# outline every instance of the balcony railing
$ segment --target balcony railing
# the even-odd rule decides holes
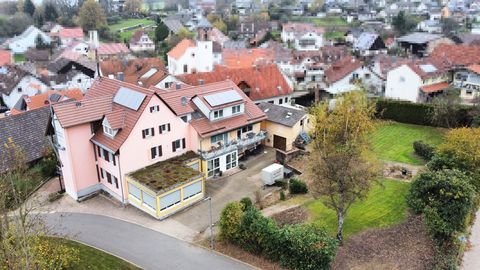
[[[229,153],[237,149],[239,152],[243,152],[249,148],[253,145],[257,144],[266,138],[267,132],[265,131],[261,131],[257,134],[253,133],[248,133],[246,138],[233,140],[223,145],[220,145],[216,147],[212,147],[212,149],[208,151],[204,151],[200,150],[198,151],[202,158],[202,159],[206,160]]]

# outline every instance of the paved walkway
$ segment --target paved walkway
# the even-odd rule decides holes
[[[192,269],[237,269],[241,270],[246,269],[252,269],[250,266],[222,255],[204,249],[140,226],[120,220],[98,215],[71,213],[56,213],[54,214],[45,214],[44,219],[53,232],[60,234],[98,248],[125,259],[139,266],[144,269],[180,269],[185,270]]]
[[[468,250],[465,251],[462,265],[462,269],[467,270],[476,270],[480,269],[480,210],[476,214],[476,219],[471,229],[471,234],[469,238],[469,242],[470,246]]]

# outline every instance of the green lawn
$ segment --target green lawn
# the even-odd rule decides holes
[[[143,24],[143,27],[150,25],[154,25],[155,23],[156,22],[147,18],[143,18],[141,19],[127,19],[119,21],[118,23],[109,25],[109,27],[110,31],[115,33],[116,32],[123,28],[133,26],[140,24]],[[129,41],[134,32],[138,29],[139,28],[119,33],[122,43],[125,39]]]
[[[314,18],[310,20],[317,26],[323,27],[342,26],[348,26],[348,25],[347,21],[346,21],[340,17],[327,17],[323,18]]]
[[[324,36],[327,39],[344,39],[345,37],[345,33],[340,31],[328,31],[330,32],[326,32]]]
[[[406,124],[394,122],[379,122],[377,130],[373,133],[372,140],[373,150],[379,159],[419,165],[423,164],[425,162],[419,157],[413,154],[413,142],[417,140],[422,140],[427,143],[434,145],[438,145],[442,140],[444,131],[441,129],[433,127]]]
[[[73,270],[82,270],[86,269],[93,270],[108,270],[112,269],[125,270],[134,270],[141,269],[119,258],[109,254],[102,251],[80,243],[73,241],[64,239],[56,238],[50,238],[56,241],[66,244],[68,246],[77,249],[79,252],[80,261],[71,268]]]
[[[368,228],[379,228],[388,226],[402,222],[406,218],[407,208],[405,198],[409,189],[409,183],[398,181],[385,179],[380,181],[379,183],[375,183],[365,200],[355,202],[350,208],[345,219],[344,228],[344,236],[347,238],[352,235]],[[332,235],[336,234],[337,221],[335,212],[331,209],[326,207],[321,200],[315,200],[304,203],[309,212],[311,218],[309,222],[323,227]]]
[[[23,54],[14,54],[13,59],[14,57],[14,62],[16,63],[20,62],[24,62],[25,60],[25,55]]]

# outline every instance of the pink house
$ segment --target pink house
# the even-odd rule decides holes
[[[128,203],[158,218],[164,218],[203,198],[205,193],[204,178],[213,175],[215,162],[206,161],[207,152],[200,149],[211,149],[213,144],[228,137],[224,132],[230,132],[236,136],[236,129],[248,124],[251,132],[254,124],[259,126],[265,115],[230,81],[208,85],[199,86],[196,92],[205,93],[226,92],[222,95],[211,98],[216,102],[227,93],[237,99],[230,106],[234,106],[237,114],[247,106],[248,116],[243,114],[218,122],[235,122],[237,126],[229,126],[232,130],[222,130],[221,137],[217,136],[214,142],[210,137],[206,138],[204,129],[211,126],[200,123],[194,109],[202,106],[197,98],[191,96],[195,89],[190,87],[186,96],[173,95],[167,91],[153,88],[148,89],[122,81],[99,77],[82,100],[53,104],[52,129],[55,133],[58,156],[61,163],[66,193],[78,200],[102,190],[123,203]],[[229,155],[229,170],[237,165],[237,148],[230,147],[230,152],[234,151],[235,155]],[[213,112],[203,121],[208,123],[209,118],[215,121]],[[247,121],[251,115],[256,115],[253,121]],[[256,146],[262,138],[258,138],[252,145]],[[205,134],[198,133],[201,128]]]

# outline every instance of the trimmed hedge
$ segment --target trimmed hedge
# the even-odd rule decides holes
[[[420,140],[421,141],[415,141],[413,144],[413,146],[415,154],[416,154],[424,159],[424,160],[429,161],[431,160],[435,153],[435,148],[432,146]]]
[[[376,117],[378,118],[391,120],[403,123],[432,126],[440,126],[432,121],[431,113],[432,113],[432,104],[416,103],[412,103],[407,101],[403,101],[380,99],[376,99]],[[473,108],[468,106],[462,106],[457,113],[456,118],[460,126],[470,126],[473,120],[472,113]]]
[[[324,230],[310,225],[289,225],[279,228],[273,220],[264,216],[256,209],[252,207],[242,213],[241,220],[238,219],[238,210],[241,204],[237,202],[228,205],[222,212],[220,220],[220,228],[223,239],[244,249],[255,254],[262,255],[272,260],[277,261],[284,267],[292,269],[306,270],[329,269],[330,264],[335,257],[338,244],[336,240],[328,235]]]
[[[290,182],[289,189],[291,194],[306,194],[308,191],[307,185],[304,182],[294,178],[295,179],[291,179]]]

